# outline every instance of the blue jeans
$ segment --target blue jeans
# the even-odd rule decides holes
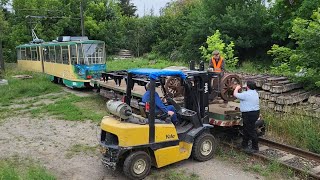
[[[176,111],[176,110],[173,105],[169,105],[165,107],[170,111],[173,111],[174,113],[171,118],[172,123],[175,124],[178,122]]]

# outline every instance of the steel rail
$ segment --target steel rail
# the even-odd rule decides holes
[[[308,160],[312,160],[317,162],[320,163],[320,155],[309,151],[304,150],[291,146],[283,144],[270,140],[263,138],[260,137],[259,139],[259,143],[269,147],[284,151],[297,156],[300,157],[306,158]],[[276,161],[279,163],[290,168],[303,173],[307,173],[310,176],[317,179],[320,179],[320,172],[315,173],[311,171],[306,171],[305,169],[301,169],[297,167],[293,166],[281,161]],[[273,160],[273,159],[267,157],[261,154],[257,153],[256,152],[255,156],[261,157],[266,159]]]
[[[311,151],[306,151],[295,147],[283,144],[281,144],[277,142],[272,141],[264,138],[259,138],[259,143],[266,145],[266,146],[275,148],[283,151],[288,152],[295,155],[306,158],[310,160],[312,160],[316,161],[320,163],[320,155],[315,153],[309,152]]]
[[[308,160],[313,160],[319,163],[320,163],[320,155],[318,154],[307,151],[294,147],[278,143],[267,139],[261,138],[259,138],[259,143],[274,149],[281,150],[297,156],[298,157],[302,157],[307,159]],[[267,156],[260,153],[253,153],[252,155],[266,161],[275,161],[284,166],[294,170],[301,173],[306,173],[311,177],[316,179],[320,179],[320,172],[316,172],[316,173],[309,170],[301,169],[297,167],[291,165],[279,160],[273,158],[267,157]],[[238,148],[233,144],[231,144],[227,142],[222,141],[222,144],[229,146],[233,148]]]

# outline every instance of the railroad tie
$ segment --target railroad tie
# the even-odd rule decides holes
[[[310,170],[312,173],[319,174],[320,172],[320,165],[318,166],[317,166],[313,168]]]
[[[265,146],[263,145],[259,147],[259,151],[264,151],[271,148],[267,147],[269,146]]]
[[[278,159],[278,160],[283,162],[293,158],[296,157],[296,156],[292,154],[288,154],[288,155],[282,157]]]

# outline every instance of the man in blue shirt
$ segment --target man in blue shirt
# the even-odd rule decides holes
[[[255,91],[256,86],[254,81],[248,81],[247,84],[247,91],[245,91],[241,93],[237,92],[242,88],[238,85],[235,89],[233,95],[240,100],[240,111],[242,112],[243,124],[243,140],[241,146],[247,153],[255,153],[259,151],[258,143],[258,139],[256,130],[255,123],[258,119],[260,114],[259,100],[259,96],[256,90]],[[252,142],[252,149],[248,148],[248,143],[250,139]]]
[[[176,111],[173,105],[167,105],[169,106],[164,105],[164,104],[161,99],[158,93],[156,91],[155,94],[155,98],[156,110],[155,108],[156,114],[161,113],[165,113],[172,117],[171,118],[172,123],[176,125],[178,123],[177,114],[176,116]],[[147,91],[146,92],[143,96],[142,98],[142,102],[147,103],[145,102],[150,102],[150,91],[149,89],[150,85],[149,82],[146,86]]]

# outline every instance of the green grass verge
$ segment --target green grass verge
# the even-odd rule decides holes
[[[265,177],[267,178],[265,179],[281,179],[281,177],[292,177],[294,176],[294,172],[290,169],[287,168],[283,166],[279,163],[275,161],[272,161],[272,162],[261,164],[263,163],[247,165],[243,168],[245,171],[249,171],[257,173]]]
[[[273,136],[276,136],[286,141],[286,143],[293,145],[297,147],[307,149],[311,151],[316,153],[320,153],[320,123],[318,119],[309,117],[307,116],[289,113],[276,113],[271,110],[262,110],[262,114],[267,123],[267,133]]]
[[[253,172],[265,177],[265,179],[283,179],[292,178],[294,175],[293,171],[283,166],[277,162],[276,161],[268,162],[263,161],[251,158],[251,157],[246,154],[234,149],[223,147],[220,146],[217,150],[216,152],[217,158],[226,161],[232,162],[237,165],[241,165],[242,170]]]
[[[18,157],[11,157],[13,158],[4,159],[0,159],[0,179],[3,180],[54,180],[57,178],[56,177],[46,170],[44,167],[33,161],[28,159],[22,159]]]
[[[67,95],[64,99],[59,100],[53,104],[46,105],[42,107],[32,110],[31,109],[31,114],[35,117],[40,117],[44,115],[44,113],[49,113],[49,114],[57,117],[64,120],[76,121],[91,120],[95,122],[97,122],[101,121],[102,117],[108,114],[105,108],[105,103],[104,99],[97,95],[92,96],[88,97],[79,97],[75,95],[71,94]]]
[[[160,69],[165,68],[169,66],[184,66],[188,67],[189,66],[185,63],[181,62],[176,62],[164,60],[163,59],[157,60],[151,60],[140,58],[133,58],[135,59],[131,59],[117,60],[107,61],[107,70],[109,71],[120,70],[124,70],[134,68],[158,68]]]
[[[2,106],[6,106],[13,102],[15,100],[19,98],[34,97],[50,93],[58,92],[61,91],[61,86],[55,84],[50,81],[47,77],[47,76],[41,73],[28,72],[24,71],[20,71],[15,68],[8,68],[6,71],[5,75],[5,79],[7,79],[9,83],[8,85],[1,86],[0,91],[1,96],[0,101],[0,105]],[[20,75],[22,74],[26,75],[30,75],[34,78],[30,79],[18,79],[11,77],[15,75]]]

